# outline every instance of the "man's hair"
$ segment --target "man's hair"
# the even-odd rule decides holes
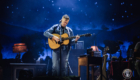
[[[70,17],[66,14],[61,17],[69,20],[70,20]]]

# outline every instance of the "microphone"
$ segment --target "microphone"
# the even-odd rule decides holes
[[[61,23],[63,21],[60,20],[59,22]]]

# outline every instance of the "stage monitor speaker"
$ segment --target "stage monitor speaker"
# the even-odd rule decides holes
[[[29,70],[20,70],[19,75],[19,76],[18,80],[31,80],[33,76],[33,73]]]
[[[32,80],[80,80],[80,77],[78,76],[63,76],[65,77],[62,76],[61,78],[57,76],[36,76],[35,78],[34,76]]]
[[[77,43],[75,45],[75,49],[84,49],[84,41],[77,41]]]

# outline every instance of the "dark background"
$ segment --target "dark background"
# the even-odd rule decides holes
[[[38,54],[46,54],[42,56],[44,60],[45,58],[44,56],[48,55],[51,56],[50,54],[50,50],[44,51],[49,48],[45,43],[48,39],[43,36],[43,32],[49,28],[53,25],[58,23],[62,16],[62,15],[67,14],[70,16],[70,21],[68,25],[69,27],[73,29],[75,36],[76,34],[95,33],[96,37],[95,37],[86,39],[87,38],[81,38],[80,40],[84,41],[85,45],[85,49],[90,46],[94,45],[105,47],[104,40],[108,40],[115,41],[120,40],[124,42],[125,50],[127,50],[129,45],[131,45],[134,36],[138,36],[140,32],[139,31],[140,13],[139,9],[140,5],[138,0],[106,0],[108,1],[102,0],[40,0],[42,1],[36,0],[37,1],[29,0],[1,0],[0,3],[0,42],[3,47],[2,51],[3,57],[3,59],[15,58],[16,54],[12,52],[12,47],[14,43],[25,42],[26,42],[31,45],[27,48],[33,48],[32,46],[35,45],[39,47],[34,47],[34,50],[38,50],[39,53],[35,53]],[[106,32],[102,30],[105,29],[108,28]],[[96,38],[96,45],[94,42],[95,38]],[[124,57],[126,57],[125,52],[123,56]]]

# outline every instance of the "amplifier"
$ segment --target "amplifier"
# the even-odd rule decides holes
[[[94,57],[101,57],[101,52],[99,51],[94,51],[93,54]]]
[[[75,45],[75,49],[84,49],[84,41],[77,41],[77,43]]]
[[[101,57],[101,52],[99,51],[94,51],[90,48],[91,49],[87,49],[87,54],[91,56],[97,57]]]

